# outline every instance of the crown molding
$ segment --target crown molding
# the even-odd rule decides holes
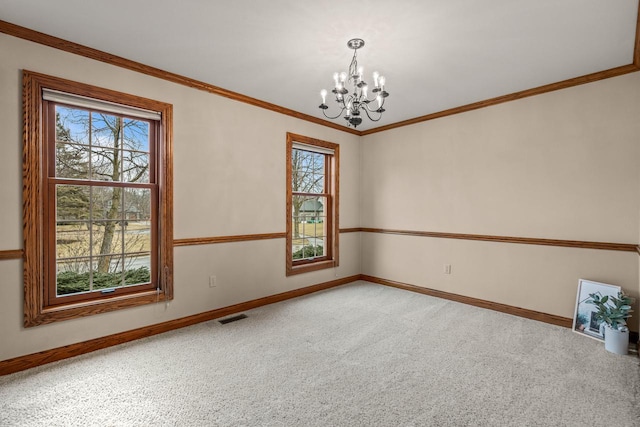
[[[4,21],[0,20],[0,32],[12,36],[105,63],[182,85],[207,92],[292,117],[360,136],[360,131],[342,126],[335,123],[292,110],[287,108],[251,97],[191,78],[150,66],[89,47]]]
[[[640,6],[637,19],[633,59],[631,64],[525,90],[453,108],[363,131],[359,131],[339,124],[302,113],[280,106],[181,75],[166,71],[118,56],[4,21],[0,20],[0,32],[12,36],[99,61],[200,90],[306,121],[355,135],[364,136],[448,116],[462,113],[524,98],[623,75],[634,72],[640,71]]]

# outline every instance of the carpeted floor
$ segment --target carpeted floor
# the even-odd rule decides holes
[[[383,286],[360,282],[245,312],[248,318],[224,325],[213,321],[0,378],[0,426],[602,426],[640,426],[640,360],[634,356],[619,356],[606,352],[602,343],[577,334],[568,329]]]

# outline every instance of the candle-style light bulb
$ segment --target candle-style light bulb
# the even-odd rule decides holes
[[[327,91],[324,89],[322,89],[320,93],[322,98],[322,104],[326,104],[326,99]]]
[[[335,87],[337,87],[339,82],[339,75],[336,71],[333,75],[333,78],[335,83]]]
[[[374,86],[377,88],[379,84],[379,80],[378,80],[380,76],[378,72],[376,70],[373,74]]]
[[[367,94],[368,90],[367,85],[364,85],[362,88],[362,94],[363,98],[367,99]]]
[[[346,80],[346,78],[347,76],[345,72],[341,72],[339,78],[340,76],[340,80],[343,84]]]
[[[379,94],[377,97],[378,107],[378,109],[380,109],[382,105],[382,98]]]
[[[379,84],[381,89],[384,90],[384,86],[386,82],[386,80],[384,76],[379,76],[379,80],[378,78]]]
[[[364,71],[363,67],[362,66],[358,68],[358,75],[360,80],[362,80]]]

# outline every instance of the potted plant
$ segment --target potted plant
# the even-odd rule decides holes
[[[596,293],[589,294],[590,298],[587,302],[596,306],[596,310],[595,315],[596,319],[604,323],[604,331],[605,349],[613,353],[625,355],[628,353],[629,337],[629,331],[626,325],[626,321],[631,315],[632,310],[630,305],[634,303],[634,299],[625,295],[621,290],[617,297],[609,296],[601,296]]]

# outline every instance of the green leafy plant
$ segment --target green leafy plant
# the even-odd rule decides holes
[[[587,303],[595,305],[597,309],[595,316],[597,320],[603,321],[613,329],[619,330],[623,327],[626,327],[626,319],[628,319],[633,311],[631,307],[635,300],[633,298],[626,296],[621,290],[616,297],[606,295],[602,297],[596,293],[589,294],[590,298]]]
[[[313,245],[308,245],[294,252],[292,258],[295,259],[309,258],[321,256],[323,255],[323,247],[319,245],[314,247]]]
[[[89,286],[90,276],[88,272],[82,273],[78,273],[71,271],[57,273],[57,291],[58,295],[64,295],[81,292],[89,291]],[[110,273],[102,273],[95,271],[92,276],[93,282],[93,290],[105,289],[123,286],[122,277],[122,272]],[[151,276],[149,269],[145,266],[138,268],[125,271],[124,279],[126,284],[137,284],[150,282]]]

